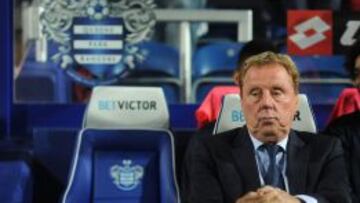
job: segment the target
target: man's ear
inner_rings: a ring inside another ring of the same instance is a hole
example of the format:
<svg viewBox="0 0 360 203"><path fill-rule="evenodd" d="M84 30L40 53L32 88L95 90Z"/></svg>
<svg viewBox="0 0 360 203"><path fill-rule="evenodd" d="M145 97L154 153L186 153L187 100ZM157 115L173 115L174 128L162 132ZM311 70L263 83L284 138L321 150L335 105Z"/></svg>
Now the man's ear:
<svg viewBox="0 0 360 203"><path fill-rule="evenodd" d="M242 102L241 103L242 99L242 93L243 95L241 88L239 86L240 90L239 92L240 100L240 104L242 109L243 109Z"/></svg>
<svg viewBox="0 0 360 203"><path fill-rule="evenodd" d="M296 109L299 109L299 102L300 104L299 97L299 93L297 93L296 96Z"/></svg>
<svg viewBox="0 0 360 203"><path fill-rule="evenodd" d="M238 85L239 85L239 73L238 72L234 72L233 76L232 77L234 81L235 84Z"/></svg>

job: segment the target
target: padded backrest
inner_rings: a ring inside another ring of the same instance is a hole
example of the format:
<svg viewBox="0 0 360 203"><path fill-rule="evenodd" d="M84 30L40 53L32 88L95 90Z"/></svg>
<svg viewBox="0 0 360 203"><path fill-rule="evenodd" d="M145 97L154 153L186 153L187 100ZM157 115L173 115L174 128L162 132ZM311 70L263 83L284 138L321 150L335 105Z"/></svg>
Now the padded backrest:
<svg viewBox="0 0 360 203"><path fill-rule="evenodd" d="M63 203L93 202L98 203L158 203L179 202L179 196L176 182L174 156L173 138L170 132L166 130L147 130L125 129L102 130L96 129L83 129L78 138L75 155L68 185L63 198Z"/></svg>
<svg viewBox="0 0 360 203"><path fill-rule="evenodd" d="M193 61L193 77L196 78L206 76L231 76L233 72L237 65L238 55L243 45L242 43L226 42L219 42L204 46L197 50L195 53Z"/></svg>
<svg viewBox="0 0 360 203"><path fill-rule="evenodd" d="M49 102L64 103L69 102L71 98L70 79L66 74L64 70L60 69L57 64L49 60L45 63L35 61L35 43L29 43L29 48L26 54L25 59L22 63L21 71L18 76L15 80L15 97L16 101L23 102Z"/></svg>
<svg viewBox="0 0 360 203"><path fill-rule="evenodd" d="M33 197L32 190L33 176L31 170L29 166L25 161L19 160L9 160L7 161L0 161L0 198L1 202L25 203L31 203Z"/></svg>
<svg viewBox="0 0 360 203"><path fill-rule="evenodd" d="M155 77L162 76L175 77L175 78L179 77L179 53L177 49L168 45L162 43L149 41L148 42L144 42L139 45L139 48L145 53L145 57L143 61L137 64L135 70L136 76L149 77Z"/></svg>
<svg viewBox="0 0 360 203"><path fill-rule="evenodd" d="M138 128L143 129L144 127L149 128L167 129L169 126L169 114L164 94L161 88L151 87L121 87L99 86L94 88L84 117L83 127L86 128L109 129L115 129L123 127L128 128Z"/></svg>
<svg viewBox="0 0 360 203"><path fill-rule="evenodd" d="M117 200L121 199L130 202L134 202L146 196L150 202L159 202L159 173L157 165L158 163L156 152L152 151L141 150L139 151L107 151L97 150L94 154L94 180L93 184L94 198L93 196L94 201L99 202L106 199L112 199Z"/></svg>
<svg viewBox="0 0 360 203"><path fill-rule="evenodd" d="M317 104L324 105L334 105L338 99L342 91L345 89L354 86L350 83L344 83L346 82L342 83L301 83L300 86L300 92L307 95L309 99L312 103L313 105Z"/></svg>
<svg viewBox="0 0 360 203"><path fill-rule="evenodd" d="M96 87L93 91L87 110L84 116L84 128L79 135L69 181L63 200L64 203L90 202L99 203L156 203L179 202L179 197L175 175L174 142L171 132L167 130L169 123L169 117L164 95L161 88L125 87Z"/></svg>
<svg viewBox="0 0 360 203"><path fill-rule="evenodd" d="M238 127L242 126L246 124L245 118L241 109L241 103L240 105L241 100L239 94L229 94L224 96L223 104L216 123L213 134L217 134ZM310 105L306 95L302 94L299 94L299 107L294 119L293 123L292 128L296 130L312 132L316 133L316 127L314 119Z"/></svg>
<svg viewBox="0 0 360 203"><path fill-rule="evenodd" d="M344 56L339 55L335 55L333 56L293 56L292 58L297 66L302 77L308 78L308 77L331 78L348 78L349 76L346 70L343 68L345 60Z"/></svg>

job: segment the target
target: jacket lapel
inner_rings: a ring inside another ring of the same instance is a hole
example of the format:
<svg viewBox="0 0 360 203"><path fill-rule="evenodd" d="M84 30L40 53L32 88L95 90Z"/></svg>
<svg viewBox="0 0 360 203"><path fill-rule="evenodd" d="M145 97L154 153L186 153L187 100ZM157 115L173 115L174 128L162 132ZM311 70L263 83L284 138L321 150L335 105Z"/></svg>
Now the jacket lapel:
<svg viewBox="0 0 360 203"><path fill-rule="evenodd" d="M292 194L298 194L305 191L308 164L309 162L309 156L310 150L306 146L306 145L299 137L296 132L290 130L289 141L287 148L288 153L287 160L287 176L289 187L289 192Z"/></svg>
<svg viewBox="0 0 360 203"><path fill-rule="evenodd" d="M244 187L244 193L249 191L253 191L260 187L260 180L258 174L258 170L255 158L254 149L252 144L246 127L244 127L239 129L239 134L235 137L233 145L232 154L234 158L236 165L242 180L243 180L242 184Z"/></svg>

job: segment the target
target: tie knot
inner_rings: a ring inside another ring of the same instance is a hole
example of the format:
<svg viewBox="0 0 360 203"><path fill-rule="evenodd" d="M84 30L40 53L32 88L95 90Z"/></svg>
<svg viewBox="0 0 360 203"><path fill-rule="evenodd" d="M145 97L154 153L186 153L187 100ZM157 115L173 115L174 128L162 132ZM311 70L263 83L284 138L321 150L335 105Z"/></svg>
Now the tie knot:
<svg viewBox="0 0 360 203"><path fill-rule="evenodd" d="M274 144L263 144L262 146L268 153L270 157L276 156L276 155L279 151L280 153L282 148L278 145Z"/></svg>

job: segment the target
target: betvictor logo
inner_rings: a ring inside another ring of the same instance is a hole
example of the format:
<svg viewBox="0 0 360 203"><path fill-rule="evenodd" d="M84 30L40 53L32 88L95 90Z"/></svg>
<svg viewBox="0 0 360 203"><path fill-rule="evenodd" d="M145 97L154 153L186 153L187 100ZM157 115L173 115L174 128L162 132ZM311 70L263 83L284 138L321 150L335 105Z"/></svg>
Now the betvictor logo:
<svg viewBox="0 0 360 203"><path fill-rule="evenodd" d="M98 110L103 111L112 111L116 110L125 111L153 111L157 110L157 105L156 101L150 100L105 100L101 100L99 101L98 102Z"/></svg>
<svg viewBox="0 0 360 203"><path fill-rule="evenodd" d="M231 113L231 121L234 122L246 122L245 119L245 117L242 111L234 110ZM296 112L294 116L293 121L300 121L302 120L300 115L300 111L299 110L297 111Z"/></svg>

